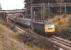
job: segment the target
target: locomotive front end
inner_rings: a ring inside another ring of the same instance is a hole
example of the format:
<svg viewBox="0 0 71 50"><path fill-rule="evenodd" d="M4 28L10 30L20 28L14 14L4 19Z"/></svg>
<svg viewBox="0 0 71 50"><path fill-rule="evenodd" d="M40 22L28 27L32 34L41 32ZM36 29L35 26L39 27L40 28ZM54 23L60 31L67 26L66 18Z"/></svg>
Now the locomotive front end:
<svg viewBox="0 0 71 50"><path fill-rule="evenodd" d="M55 25L53 24L45 24L44 27L44 32L47 33L54 33L55 31Z"/></svg>

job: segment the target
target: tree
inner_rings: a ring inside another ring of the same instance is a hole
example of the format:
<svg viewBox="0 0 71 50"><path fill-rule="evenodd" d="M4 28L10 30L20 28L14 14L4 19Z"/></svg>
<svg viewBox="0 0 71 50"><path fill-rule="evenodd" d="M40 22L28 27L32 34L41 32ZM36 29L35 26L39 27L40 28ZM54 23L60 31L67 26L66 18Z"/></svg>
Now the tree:
<svg viewBox="0 0 71 50"><path fill-rule="evenodd" d="M57 3L63 3L65 1L63 0L56 0Z"/></svg>

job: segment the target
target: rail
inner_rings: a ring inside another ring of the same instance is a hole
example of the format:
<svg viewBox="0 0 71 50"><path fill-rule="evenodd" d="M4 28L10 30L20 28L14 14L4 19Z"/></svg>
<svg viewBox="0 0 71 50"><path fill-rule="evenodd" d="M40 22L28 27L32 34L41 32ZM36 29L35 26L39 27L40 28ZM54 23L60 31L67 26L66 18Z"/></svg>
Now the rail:
<svg viewBox="0 0 71 50"><path fill-rule="evenodd" d="M32 32L32 30L30 30L29 31L26 29L19 28L22 29L23 32L26 32L27 34L30 33L32 37L33 36L34 38L37 38L37 39L42 39L42 40L45 40L47 42L48 41L54 44L55 46L58 46L59 48L63 48L64 50L71 50L71 41L68 41L69 40L63 39L64 38L56 37L56 36L53 36L48 38L39 35L33 32ZM30 32L29 32L30 31Z"/></svg>
<svg viewBox="0 0 71 50"><path fill-rule="evenodd" d="M30 29L26 28L25 28L19 25L16 25L16 28L21 31L21 35L22 34L24 33L29 34L33 37L39 39L41 39L46 42L51 42L51 43L55 45L53 46L58 46L56 47L61 48L65 50L71 50L71 41L69 41L65 39L55 36L54 35L50 37L45 37L35 33L36 32L34 32L29 28Z"/></svg>

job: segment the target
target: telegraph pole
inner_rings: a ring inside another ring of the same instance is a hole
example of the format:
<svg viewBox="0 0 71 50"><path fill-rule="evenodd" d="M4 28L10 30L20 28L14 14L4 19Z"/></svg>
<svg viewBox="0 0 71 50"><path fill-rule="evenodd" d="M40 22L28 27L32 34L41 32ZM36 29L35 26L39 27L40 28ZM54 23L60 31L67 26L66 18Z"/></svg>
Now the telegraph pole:
<svg viewBox="0 0 71 50"><path fill-rule="evenodd" d="M2 10L1 3L0 5L0 10Z"/></svg>

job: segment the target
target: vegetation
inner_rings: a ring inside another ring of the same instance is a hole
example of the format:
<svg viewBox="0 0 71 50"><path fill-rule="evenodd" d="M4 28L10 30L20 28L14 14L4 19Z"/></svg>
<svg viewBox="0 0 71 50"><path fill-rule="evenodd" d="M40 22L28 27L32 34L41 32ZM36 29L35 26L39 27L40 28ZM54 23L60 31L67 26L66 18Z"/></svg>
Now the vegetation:
<svg viewBox="0 0 71 50"><path fill-rule="evenodd" d="M65 1L63 0L56 0L57 3L63 3Z"/></svg>
<svg viewBox="0 0 71 50"><path fill-rule="evenodd" d="M55 17L48 20L48 22L53 23L56 27L56 31L60 31L66 27L67 27L69 21L69 17L66 15L59 15L55 16Z"/></svg>
<svg viewBox="0 0 71 50"><path fill-rule="evenodd" d="M67 16L69 17L69 22L66 24L68 24L67 27L60 31L58 35L59 36L63 38L67 39L71 41L71 15Z"/></svg>
<svg viewBox="0 0 71 50"><path fill-rule="evenodd" d="M71 15L67 14L69 15L63 15L55 16L54 18L47 20L50 22L54 24L55 24L57 33L57 36L59 36L66 39L71 40Z"/></svg>
<svg viewBox="0 0 71 50"><path fill-rule="evenodd" d="M7 26L9 25L1 18L0 19L0 50L42 50L40 48L36 47L31 47L25 44L23 43L25 42L21 42L20 38L22 37L19 35L19 33L13 31L10 27L11 26ZM23 37L22 40L24 39Z"/></svg>

